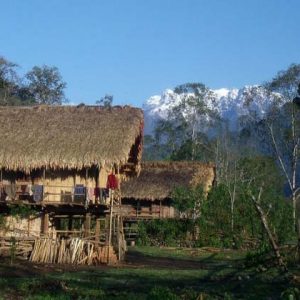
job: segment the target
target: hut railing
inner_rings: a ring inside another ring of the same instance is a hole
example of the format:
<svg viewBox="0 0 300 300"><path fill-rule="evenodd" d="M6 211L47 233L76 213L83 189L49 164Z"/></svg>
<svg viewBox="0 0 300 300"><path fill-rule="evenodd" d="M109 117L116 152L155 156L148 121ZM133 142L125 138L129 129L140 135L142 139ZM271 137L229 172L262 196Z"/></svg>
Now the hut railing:
<svg viewBox="0 0 300 300"><path fill-rule="evenodd" d="M40 201L34 201L33 195L26 191L22 190L26 185L32 185L32 183L27 181L20 181L13 184L4 184L0 181L0 187L2 191L0 199L0 202L16 202L21 201L25 203L32 204L68 204L83 205L96 204L109 205L109 198L95 198L92 202L88 199L87 194L86 188L84 185L85 191L84 193L78 193L74 192L74 186L58 185L43 185L43 193ZM11 193L15 196L8 195L8 200L3 196L3 192L6 186L15 190ZM61 189L61 192L55 191L51 192L51 189Z"/></svg>

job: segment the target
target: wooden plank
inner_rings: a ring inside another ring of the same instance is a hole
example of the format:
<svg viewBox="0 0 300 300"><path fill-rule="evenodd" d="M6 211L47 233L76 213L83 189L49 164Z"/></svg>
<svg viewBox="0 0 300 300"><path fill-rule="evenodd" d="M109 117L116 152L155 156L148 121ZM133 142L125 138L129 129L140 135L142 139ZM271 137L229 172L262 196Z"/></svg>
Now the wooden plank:
<svg viewBox="0 0 300 300"><path fill-rule="evenodd" d="M90 213L86 213L85 217L84 228L84 236L86 237L90 235L91 218L91 214Z"/></svg>
<svg viewBox="0 0 300 300"><path fill-rule="evenodd" d="M42 233L46 235L48 235L49 231L49 215L46 211L43 216L43 226Z"/></svg>
<svg viewBox="0 0 300 300"><path fill-rule="evenodd" d="M99 243L100 239L100 233L101 229L100 224L100 219L96 219L95 235L95 239L96 243Z"/></svg>

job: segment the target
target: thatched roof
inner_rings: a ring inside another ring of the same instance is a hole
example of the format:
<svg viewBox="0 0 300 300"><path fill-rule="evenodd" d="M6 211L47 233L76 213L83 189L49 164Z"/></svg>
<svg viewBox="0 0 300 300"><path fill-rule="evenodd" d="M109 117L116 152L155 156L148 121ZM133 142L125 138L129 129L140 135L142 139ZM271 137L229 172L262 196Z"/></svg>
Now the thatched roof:
<svg viewBox="0 0 300 300"><path fill-rule="evenodd" d="M122 182L121 186L122 198L132 198L142 200L162 200L170 197L175 187L180 186L194 186L202 184L204 186L204 190L207 191L212 185L215 178L215 167L211 164L206 164L199 162L146 162L141 164L141 172L137 178L133 178L125 182Z"/></svg>
<svg viewBox="0 0 300 300"><path fill-rule="evenodd" d="M133 153L132 148L141 149L143 122L143 114L140 109L129 107L120 107L104 108L88 106L37 106L35 107L0 107L0 168L26 171L42 167L59 168L73 168L80 169L94 165L124 164L130 160L136 164L141 154ZM136 157L128 157L133 155Z"/></svg>

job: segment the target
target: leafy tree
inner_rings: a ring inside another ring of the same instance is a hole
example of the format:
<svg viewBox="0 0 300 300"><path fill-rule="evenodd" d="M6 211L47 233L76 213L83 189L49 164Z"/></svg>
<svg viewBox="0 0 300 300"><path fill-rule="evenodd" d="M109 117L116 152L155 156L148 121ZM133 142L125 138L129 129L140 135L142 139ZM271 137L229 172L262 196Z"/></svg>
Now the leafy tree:
<svg viewBox="0 0 300 300"><path fill-rule="evenodd" d="M0 57L0 101L1 105L9 105L11 101L11 99L17 89L17 83L19 79L16 71L17 65L17 64L10 62L3 57Z"/></svg>
<svg viewBox="0 0 300 300"><path fill-rule="evenodd" d="M106 94L106 95L99 100L96 101L96 105L97 104L106 108L110 108L112 106L113 100L113 95Z"/></svg>
<svg viewBox="0 0 300 300"><path fill-rule="evenodd" d="M293 207L293 218L296 229L297 209L297 198L300 192L299 185L300 178L299 167L300 127L300 110L294 100L297 95L297 91L300 80L300 64L292 64L287 70L281 71L271 80L263 85L268 94L270 102L267 110L263 119L253 112L248 115L243 117L242 121L243 129L240 133L241 142L251 148L254 152L273 156L277 161L285 178L292 199ZM250 93L246 102L249 106L255 97L255 89L252 94Z"/></svg>
<svg viewBox="0 0 300 300"><path fill-rule="evenodd" d="M278 161L288 184L292 196L294 225L297 229L296 223L297 215L297 199L300 195L300 190L298 179L299 181L299 166L298 168L300 145L300 110L297 105L293 100L297 96L300 79L300 64L292 64L287 70L281 71L269 82L265 84L270 92L278 92L281 96L279 97L284 106L273 105L265 120L265 124L269 134L270 141L273 147L274 154Z"/></svg>
<svg viewBox="0 0 300 300"><path fill-rule="evenodd" d="M23 84L21 79L18 75L16 70L18 65L9 61L3 57L0 57L0 105L4 105L4 106L8 105L12 106L17 105L30 105L35 103L35 101L27 86Z"/></svg>
<svg viewBox="0 0 300 300"><path fill-rule="evenodd" d="M204 196L203 186L198 186L196 187L191 188L185 187L176 187L174 190L172 194L172 198L174 207L178 210L181 215L181 217L191 218L195 220L196 219L201 215L201 207L205 197Z"/></svg>
<svg viewBox="0 0 300 300"><path fill-rule="evenodd" d="M175 96L181 99L180 103L174 106L169 113L167 120L161 120L158 124L155 130L155 140L167 146L172 159L182 159L180 158L195 160L199 158L199 153L205 148L208 152L212 151L207 143L207 138L205 132L210 126L212 121L216 119L216 114L212 108L208 107L207 102L209 100L214 102L215 96L212 91L207 88L204 84L198 83L189 83L177 86L174 90ZM179 149L184 145L186 145L185 149ZM186 152L184 156L182 152ZM178 149L180 153L177 153Z"/></svg>
<svg viewBox="0 0 300 300"><path fill-rule="evenodd" d="M60 105L64 102L66 102L66 98L64 92L65 86L66 88L66 83L62 79L62 77L57 67L50 67L46 65L41 66L43 67L34 66L31 71L26 74L26 78L28 81L28 88L30 93L31 93L38 104Z"/></svg>

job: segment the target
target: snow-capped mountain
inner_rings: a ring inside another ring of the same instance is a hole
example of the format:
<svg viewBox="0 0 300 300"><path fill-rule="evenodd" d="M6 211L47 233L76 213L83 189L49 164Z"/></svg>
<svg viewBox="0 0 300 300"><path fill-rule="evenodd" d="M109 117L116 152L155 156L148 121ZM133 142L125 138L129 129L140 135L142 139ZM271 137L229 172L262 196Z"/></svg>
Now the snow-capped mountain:
<svg viewBox="0 0 300 300"><path fill-rule="evenodd" d="M276 98L277 100L280 95L275 93L270 95L265 89L264 87L258 86L246 86L240 89L228 89L224 88L212 90L215 99L206 99L207 106L216 110L222 118L229 120L230 127L233 129L237 128L238 124L238 117L249 114L250 111L255 111L258 117L263 117L271 102ZM160 119L166 119L170 110L181 102L183 96L175 93L172 89L167 89L160 95L153 96L146 100L143 106L145 117L145 133L147 134L151 133L156 123Z"/></svg>

